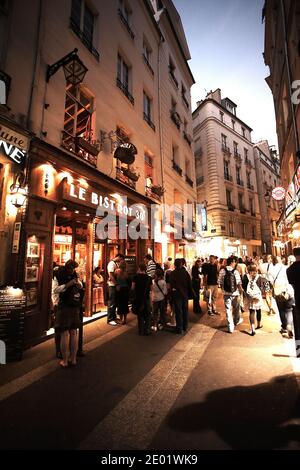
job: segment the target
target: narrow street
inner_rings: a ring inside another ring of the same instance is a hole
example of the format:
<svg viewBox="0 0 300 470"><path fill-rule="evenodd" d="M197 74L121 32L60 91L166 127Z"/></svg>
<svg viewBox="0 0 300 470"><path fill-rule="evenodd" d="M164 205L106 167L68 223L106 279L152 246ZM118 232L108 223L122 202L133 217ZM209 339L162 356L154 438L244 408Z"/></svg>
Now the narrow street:
<svg viewBox="0 0 300 470"><path fill-rule="evenodd" d="M190 313L190 328L183 337L168 331L160 331L147 337L137 335L136 317L129 315L128 325L113 327L107 325L105 318L86 325L84 331L86 357L81 358L77 366L62 370L55 359L52 339L25 351L23 361L1 366L0 384L1 449L36 449L150 450L199 450L278 449L299 450L299 383L300 360L296 359L293 340L283 339L279 333L280 326L278 317L263 314L263 328L253 337L248 334L248 317L244 312L244 321L231 336L225 330L226 321L221 296L219 302L220 315L211 317Z"/></svg>

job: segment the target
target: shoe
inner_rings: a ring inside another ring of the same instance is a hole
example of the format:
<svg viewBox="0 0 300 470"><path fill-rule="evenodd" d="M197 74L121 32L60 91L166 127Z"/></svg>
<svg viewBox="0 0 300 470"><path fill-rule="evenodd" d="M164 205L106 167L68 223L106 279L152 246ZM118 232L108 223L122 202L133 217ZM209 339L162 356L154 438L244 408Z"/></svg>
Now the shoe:
<svg viewBox="0 0 300 470"><path fill-rule="evenodd" d="M116 321L113 320L113 321L108 322L108 324L113 326L117 325Z"/></svg>
<svg viewBox="0 0 300 470"><path fill-rule="evenodd" d="M293 332L292 330L288 330L288 338L291 339L294 337Z"/></svg>
<svg viewBox="0 0 300 470"><path fill-rule="evenodd" d="M233 334L234 331L229 328L227 330L228 333Z"/></svg>
<svg viewBox="0 0 300 470"><path fill-rule="evenodd" d="M63 357L62 358L62 353L59 351L56 352L56 356L58 359L62 359Z"/></svg>
<svg viewBox="0 0 300 470"><path fill-rule="evenodd" d="M253 336L256 334L255 330L251 330L251 331L250 335Z"/></svg>
<svg viewBox="0 0 300 470"><path fill-rule="evenodd" d="M59 362L60 367L65 368L69 367L68 366L68 364L66 364L62 361Z"/></svg>
<svg viewBox="0 0 300 470"><path fill-rule="evenodd" d="M287 332L287 330L282 328L281 329L279 332L282 334L286 334Z"/></svg>
<svg viewBox="0 0 300 470"><path fill-rule="evenodd" d="M261 326L257 326L256 329L260 329L263 328L263 325L259 325Z"/></svg>
<svg viewBox="0 0 300 470"><path fill-rule="evenodd" d="M161 324L159 324L158 327L157 327L160 332L163 328L163 325Z"/></svg>
<svg viewBox="0 0 300 470"><path fill-rule="evenodd" d="M157 327L155 326L151 326L151 330L156 332L157 331Z"/></svg>
<svg viewBox="0 0 300 470"><path fill-rule="evenodd" d="M235 322L235 326L237 326L241 324L242 322L243 324L243 318L240 318L236 324Z"/></svg>

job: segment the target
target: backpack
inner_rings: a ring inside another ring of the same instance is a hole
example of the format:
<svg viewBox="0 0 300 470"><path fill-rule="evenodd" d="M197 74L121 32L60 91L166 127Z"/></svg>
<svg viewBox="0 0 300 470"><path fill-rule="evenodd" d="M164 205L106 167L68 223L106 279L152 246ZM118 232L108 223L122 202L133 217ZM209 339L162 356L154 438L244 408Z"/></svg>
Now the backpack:
<svg viewBox="0 0 300 470"><path fill-rule="evenodd" d="M237 284L234 271L236 270L232 270L230 271L225 268L224 283L223 287L225 292L227 292L231 293L235 292L237 288Z"/></svg>

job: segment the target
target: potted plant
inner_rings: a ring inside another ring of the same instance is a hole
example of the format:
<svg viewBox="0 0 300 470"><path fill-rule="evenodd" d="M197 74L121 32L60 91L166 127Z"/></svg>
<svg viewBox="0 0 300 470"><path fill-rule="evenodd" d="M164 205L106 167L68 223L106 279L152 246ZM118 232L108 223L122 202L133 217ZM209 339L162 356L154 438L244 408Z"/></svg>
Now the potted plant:
<svg viewBox="0 0 300 470"><path fill-rule="evenodd" d="M125 167L121 167L123 174L133 181L137 182L141 174L137 174L134 169L130 169Z"/></svg>
<svg viewBox="0 0 300 470"><path fill-rule="evenodd" d="M164 194L165 190L163 186L159 185L152 185L151 187L151 191L155 194L161 197Z"/></svg>

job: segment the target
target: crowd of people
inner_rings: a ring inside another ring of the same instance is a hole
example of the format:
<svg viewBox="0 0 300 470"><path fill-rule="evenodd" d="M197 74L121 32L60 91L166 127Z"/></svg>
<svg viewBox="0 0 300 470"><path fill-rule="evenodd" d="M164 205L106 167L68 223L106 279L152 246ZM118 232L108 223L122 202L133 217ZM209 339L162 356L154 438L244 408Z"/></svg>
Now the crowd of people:
<svg viewBox="0 0 300 470"><path fill-rule="evenodd" d="M147 254L133 277L128 274L125 258L120 252L107 264L107 280L108 292L107 323L111 325L126 324L128 314L130 310L137 316L138 334L147 336L164 328L172 329L176 334L184 334L188 328L188 301L192 298L194 314L202 314L201 295L206 305L206 312L209 316L218 315L217 304L219 288L222 289L228 332L233 333L235 327L243 322L243 313L249 310L250 335L254 336L257 330L262 328L262 308L267 308L269 315L279 313L281 324L280 333L286 337L299 339L300 285L300 246L294 250L294 255L285 260L272 255L265 255L261 257L241 257L231 256L225 259L212 255L207 258L196 257L192 267L188 267L184 258L178 258L173 261L170 257L162 265L155 262L151 255ZM78 349L77 330L80 324L80 308L82 311L83 287L76 273L77 262L70 260L63 266L54 268L52 299L55 314L56 350L62 367L76 364ZM103 282L101 271L95 270L94 275Z"/></svg>

